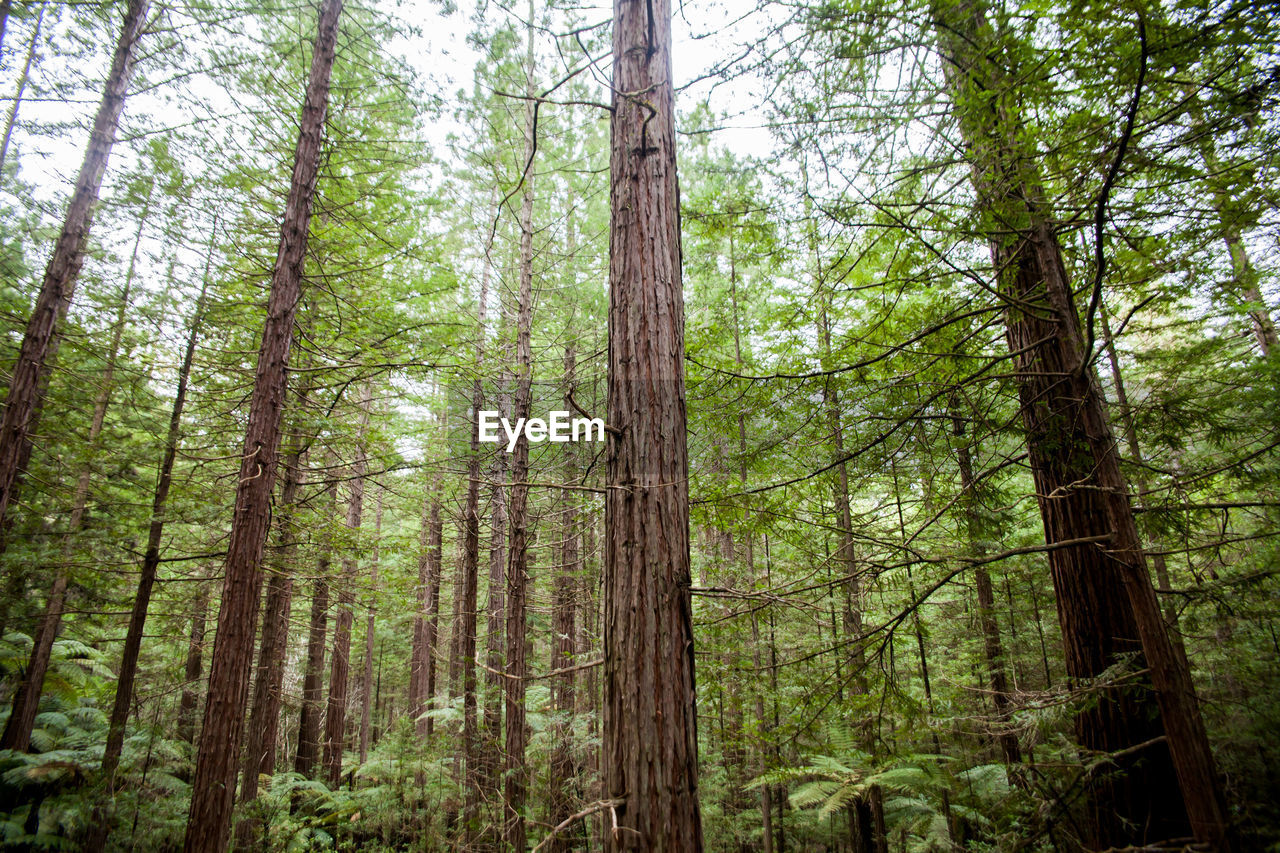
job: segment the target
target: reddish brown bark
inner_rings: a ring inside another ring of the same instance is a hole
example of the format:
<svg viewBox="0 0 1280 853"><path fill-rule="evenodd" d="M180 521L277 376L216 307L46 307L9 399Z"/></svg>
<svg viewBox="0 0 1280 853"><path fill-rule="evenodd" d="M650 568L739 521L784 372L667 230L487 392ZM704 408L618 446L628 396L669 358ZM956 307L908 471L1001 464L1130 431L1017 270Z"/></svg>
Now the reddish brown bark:
<svg viewBox="0 0 1280 853"><path fill-rule="evenodd" d="M1094 536L1109 536L1106 548L1091 544L1049 552L1069 675L1079 679L1093 678L1131 654L1139 669L1148 668L1154 697L1141 680L1124 687L1103 687L1077 718L1078 740L1089 749L1116 755L1114 774L1109 768L1091 777L1090 844L1113 846L1185 836L1188 819L1196 839L1219 851L1228 849L1226 812L1188 668L1171 643L1150 580L1125 481L1096 378L1086 356L1083 332L1035 166L1012 101L990 95L1008 89L984 6L974 0L935 7L934 14L960 126L969 150L975 186L987 213L1001 222L1000 233L991 237L993 259L1005 305L1006 335L1018 374L1021 409L1037 496L1048 543Z"/></svg>
<svg viewBox="0 0 1280 853"><path fill-rule="evenodd" d="M615 802L617 830L606 833L606 850L701 851L702 837L697 787L697 729L690 587L686 415L683 375L684 323L670 46L670 4L665 0L614 0L614 99L611 123L611 223L607 422L611 428L607 457L605 575L603 753L607 797Z"/></svg>
<svg viewBox="0 0 1280 853"><path fill-rule="evenodd" d="M443 524L440 509L439 498L432 500L430 522L430 558L425 644L426 671L424 682L423 696L428 710L434 709L437 686L436 650L439 634L439 621L442 575ZM434 721L429 718L420 722L419 732L428 737L432 736Z"/></svg>
<svg viewBox="0 0 1280 853"><path fill-rule="evenodd" d="M1104 338L1104 346L1110 366L1120 420L1132 460L1139 472L1137 476L1137 499L1143 504L1152 490L1137 432L1111 330L1105 305L1099 303L1099 316ZM1186 652L1179 629L1178 611L1173 600L1167 599L1163 609L1171 640L1180 654L1185 660ZM1166 594L1171 593L1172 587L1165 554L1157 548L1151 555L1158 591Z"/></svg>
<svg viewBox="0 0 1280 853"><path fill-rule="evenodd" d="M468 470L469 479L463 519L463 558L459 609L458 650L463 696L463 752L465 759L466 810L463 816L465 840L468 846L474 843L478 825L478 810L482 801L482 763L477 714L476 636L477 629L479 534L479 490L480 464L477 428L473 426L472 450ZM475 399L479 400L479 381L476 381Z"/></svg>
<svg viewBox="0 0 1280 853"><path fill-rule="evenodd" d="M318 29L302 113L292 177L268 302L240 468L210 680L184 847L186 853L221 853L227 845L259 604L263 553L268 532L290 352L306 248L342 0L323 0L319 10Z"/></svg>
<svg viewBox="0 0 1280 853"><path fill-rule="evenodd" d="M457 535L457 569L454 573L453 581L450 629L450 642L448 672L448 694L451 699L459 695L462 687L462 632L463 628L462 605L464 596L466 532L465 509L464 503L463 514L459 519Z"/></svg>
<svg viewBox="0 0 1280 853"><path fill-rule="evenodd" d="M465 777L466 801L463 822L464 841L469 846L474 844L479 826L479 811L483 798L484 770L485 766L478 719L476 659L479 554L479 491L481 467L478 414L483 405L483 389L479 378L484 359L488 294L491 271L490 256L493 244L491 239L486 249L477 308L476 337L476 374L471 391L472 416L467 485L462 522L462 563L459 581L455 589L455 627L456 655L463 691L463 753L465 760Z"/></svg>
<svg viewBox="0 0 1280 853"><path fill-rule="evenodd" d="M440 512L438 484L433 484L431 495L424 499L423 512L419 536L417 608L415 618L411 665L409 712L415 723L415 730L421 736L430 736L434 730L433 720L422 716L433 707L436 688L436 668L435 657L438 638L441 578L443 525Z"/></svg>
<svg viewBox="0 0 1280 853"><path fill-rule="evenodd" d="M251 803L257 798L259 775L275 773L277 738L292 599L294 560L297 536L294 523L294 515L303 478L302 461L307 438L295 432L285 462L285 476L277 512L277 548L270 567L257 665L255 669L253 698L247 731L243 774L239 799L244 804ZM259 828L259 820L247 816L236 826L237 847L249 848ZM306 379L297 391L294 403L296 411L305 413L309 391Z"/></svg>
<svg viewBox="0 0 1280 853"><path fill-rule="evenodd" d="M86 442L88 457L78 476L62 550L63 564L57 568L54 582L46 603L46 608L33 638L33 646L23 680L15 694L12 710L0 739L0 748L27 750L55 641L61 625L69 579L69 566L74 556L76 540L83 526L88 506L93 471L91 461L97 451L114 387L114 375L124 330L132 283L136 270L138 253L150 207L150 194L142 210L131 259L117 307L107 358L95 400Z"/></svg>
<svg viewBox="0 0 1280 853"><path fill-rule="evenodd" d="M491 469L489 566L487 586L485 651L480 729L479 764L482 785L496 804L501 794L500 772L503 766L501 737L502 731L504 684L503 676L507 606L508 513L507 504L509 455L502 447L496 451ZM497 408L504 415L510 417L510 394L499 390ZM509 381L509 375L499 378L499 387L505 387Z"/></svg>
<svg viewBox="0 0 1280 853"><path fill-rule="evenodd" d="M146 23L150 0L129 0L123 23L86 152L64 220L50 260L12 372L0 432L0 525L4 520L22 464L23 449L27 441L30 423L48 367L48 352L74 294L97 200L136 61L136 47Z"/></svg>

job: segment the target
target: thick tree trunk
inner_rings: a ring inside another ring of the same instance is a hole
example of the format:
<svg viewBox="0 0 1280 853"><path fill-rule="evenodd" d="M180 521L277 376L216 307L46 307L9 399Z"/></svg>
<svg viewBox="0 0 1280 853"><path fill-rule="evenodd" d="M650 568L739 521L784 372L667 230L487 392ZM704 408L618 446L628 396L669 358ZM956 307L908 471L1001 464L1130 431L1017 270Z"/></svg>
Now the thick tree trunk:
<svg viewBox="0 0 1280 853"><path fill-rule="evenodd" d="M0 142L0 182L3 182L3 172L18 114L29 78L39 42L39 38L46 5L41 3L37 15L22 70L20 74L16 90L7 118L3 138ZM9 5L9 0L3 0L5 8ZM4 30L0 27L0 37Z"/></svg>
<svg viewBox="0 0 1280 853"><path fill-rule="evenodd" d="M246 805L256 800L260 775L275 773L276 750L292 601L294 558L297 541L294 518L303 477L302 462L308 437L295 432L285 462L285 477L278 506L277 529L278 547L267 582L267 593L247 736L239 802ZM246 816L236 828L236 843L239 848L249 849L260 829L260 823L254 816ZM297 413L305 413L310 392L308 378L296 392L294 408Z"/></svg>
<svg viewBox="0 0 1280 853"><path fill-rule="evenodd" d="M0 525L4 520L22 464L23 448L27 441L30 424L48 366L48 351L73 297L96 204L133 71L136 47L146 22L150 0L129 0L120 34L88 146L63 223L12 372L0 433Z"/></svg>
<svg viewBox="0 0 1280 853"><path fill-rule="evenodd" d="M322 763L325 780L332 789L340 785L346 737L346 715L350 682L350 659L351 635L354 619L355 587L359 562L357 553L350 544L344 551L342 561L343 568L338 593L338 609L335 624L328 697L324 726ZM366 383L362 392L360 404L360 419L355 457L351 467L350 492L346 516L346 528L353 539L357 538L361 527L367 459L364 445L372 400L371 387Z"/></svg>
<svg viewBox="0 0 1280 853"><path fill-rule="evenodd" d="M1085 748L1118 756L1115 769L1092 779L1090 843L1112 846L1185 836L1188 818L1196 839L1220 851L1228 848L1225 808L1188 668L1171 643L1149 577L1125 481L1096 378L1086 359L1084 335L1034 165L1011 101L990 96L1009 87L993 51L995 41L982 4L970 0L949 6L935 5L934 13L960 126L970 153L975 186L983 205L1012 232L992 237L993 260L1006 301L1006 337L1015 361L1033 479L1049 544L1094 536L1110 537L1105 549L1094 543L1049 552L1069 675L1090 680L1131 654L1148 669L1155 696L1140 682L1102 689L1077 718L1078 737Z"/></svg>
<svg viewBox="0 0 1280 853"><path fill-rule="evenodd" d="M277 259L274 267L239 475L210 680L184 847L186 853L221 853L227 845L259 605L263 553L268 532L290 352L306 248L342 0L323 0L319 11L318 26Z"/></svg>
<svg viewBox="0 0 1280 853"><path fill-rule="evenodd" d="M697 729L690 585L686 416L683 376L684 323L670 46L670 4L665 0L614 0L614 99L611 123L611 213L608 420L611 430L607 456L603 745L607 797L615 802L616 830L605 834L606 851L643 850L662 853L703 849L697 786Z"/></svg>

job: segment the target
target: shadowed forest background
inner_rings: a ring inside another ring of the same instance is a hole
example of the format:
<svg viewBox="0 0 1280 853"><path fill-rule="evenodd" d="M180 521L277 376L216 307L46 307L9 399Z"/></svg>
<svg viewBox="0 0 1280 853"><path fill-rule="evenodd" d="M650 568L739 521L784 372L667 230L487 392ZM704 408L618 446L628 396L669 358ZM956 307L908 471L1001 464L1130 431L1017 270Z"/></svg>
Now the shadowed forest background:
<svg viewBox="0 0 1280 853"><path fill-rule="evenodd" d="M0 450L0 846L17 850L970 851L1280 850L1280 361L1274 320L1280 303L1280 78L1276 4L1259 0L821 0L454 3L0 1L0 366L7 387ZM477 411L544 418L554 409L607 420L606 442L480 444Z"/></svg>

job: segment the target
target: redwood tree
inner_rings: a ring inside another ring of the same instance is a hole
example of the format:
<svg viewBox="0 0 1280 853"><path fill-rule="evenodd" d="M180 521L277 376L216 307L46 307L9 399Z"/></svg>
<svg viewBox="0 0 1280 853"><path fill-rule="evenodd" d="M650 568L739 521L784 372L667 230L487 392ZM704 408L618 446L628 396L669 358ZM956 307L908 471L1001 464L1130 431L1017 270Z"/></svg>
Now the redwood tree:
<svg viewBox="0 0 1280 853"><path fill-rule="evenodd" d="M690 581L687 421L683 376L684 326L671 58L671 16L669 0L614 0L614 64L611 139L610 291L607 412L609 428L605 529L605 635L603 737L606 795L612 801L607 850L701 851L702 836L697 787L697 742Z"/></svg>
<svg viewBox="0 0 1280 853"><path fill-rule="evenodd" d="M1154 696L1142 684L1105 687L1079 716L1076 729L1084 747L1115 754L1120 772L1093 784L1091 841L1103 847L1184 836L1187 818L1197 840L1217 850L1228 849L1225 807L1187 664L1171 642L1152 586L1119 458L1083 328L1037 168L1002 60L1004 50L980 0L941 0L932 6L939 44L948 65L948 81L980 204L991 221L989 239L1004 309L1007 343L1014 360L1031 467L1048 544L1095 539L1049 552L1069 675L1094 679L1129 654L1139 658L1139 669L1147 669ZM1108 181L1114 179L1128 139L1125 135L1115 154ZM1129 134L1139 102L1129 104ZM1099 254L1099 288L1105 257Z"/></svg>
<svg viewBox="0 0 1280 853"><path fill-rule="evenodd" d="M73 295L83 260L94 211L136 61L136 47L144 29L151 0L130 0L87 148L70 201L12 372L0 433L0 525L6 515L22 465L31 419L38 406L48 367L49 352Z"/></svg>
<svg viewBox="0 0 1280 853"><path fill-rule="evenodd" d="M342 0L322 0L290 185L272 280L243 449L209 684L184 847L187 852L222 853L229 833L239 750L244 721L259 604L263 554L269 529L289 360L317 174Z"/></svg>

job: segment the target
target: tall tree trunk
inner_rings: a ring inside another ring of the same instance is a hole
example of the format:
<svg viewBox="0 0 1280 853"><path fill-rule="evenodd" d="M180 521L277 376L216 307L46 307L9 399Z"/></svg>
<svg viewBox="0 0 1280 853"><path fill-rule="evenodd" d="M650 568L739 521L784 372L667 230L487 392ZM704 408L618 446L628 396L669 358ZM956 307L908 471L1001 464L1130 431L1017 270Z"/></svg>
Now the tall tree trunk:
<svg viewBox="0 0 1280 853"><path fill-rule="evenodd" d="M484 362L488 295L492 265L491 256L493 243L492 238L487 242L477 306L475 354L475 376L471 391L471 429L466 498L463 511L461 578L455 592L455 635L463 695L463 752L466 770L464 780L466 799L463 820L464 842L468 848L474 843L478 829L479 811L483 798L484 764L477 709L476 651L479 555L479 491L481 468L478 414L484 404L484 395L480 377ZM495 191L492 207L497 215Z"/></svg>
<svg viewBox="0 0 1280 853"><path fill-rule="evenodd" d="M614 0L614 65L611 128L611 211L608 418L605 569L604 758L607 797L615 802L616 830L606 834L606 850L701 851L702 834L697 787L697 749L688 514L688 467L683 373L684 324L671 62L670 3L666 0Z"/></svg>
<svg viewBox="0 0 1280 853"><path fill-rule="evenodd" d="M575 662L578 643L576 609L578 579L581 572L580 559L577 497L574 490L566 488L559 492L561 530L558 565L552 593L553 631L551 670L568 670L553 680L551 687L552 712L555 718L552 750L550 759L549 824L556 827L574 812L571 789L578 774L573 752L572 732L576 697L575 673L571 669ZM565 349L564 362L566 407L574 389L576 360L571 334ZM566 485L573 485L579 478L577 455L571 444L564 451L563 479ZM549 853L567 853L572 849L573 839L567 832L556 837L548 847ZM568 254L571 259L574 254L571 249Z"/></svg>
<svg viewBox="0 0 1280 853"><path fill-rule="evenodd" d="M427 604L424 637L425 672L423 678L423 697L427 710L434 710L437 689L436 664L435 656L439 633L439 621L442 575L443 524L438 494L431 500L430 519L430 536L428 550L428 561ZM430 738L434 728L434 720L428 717L426 720L418 719L417 730L420 735Z"/></svg>
<svg viewBox="0 0 1280 853"><path fill-rule="evenodd" d="M509 456L503 447L495 452L491 468L489 565L486 608L485 663L479 758L483 787L492 792L493 803L501 796L502 743L501 739L504 687L502 674L504 665L505 644L507 547L509 518L507 510L507 480ZM503 416L510 416L510 394L506 391L508 376L499 378L496 407Z"/></svg>
<svg viewBox="0 0 1280 853"><path fill-rule="evenodd" d="M329 573L331 560L332 540L328 533L323 533L313 589L302 691L302 698L297 749L294 766L295 771L308 779L314 778L315 766L320 757L321 727L323 715L324 686L323 681L329 602ZM336 483L329 483L328 492L329 518L336 517L337 509Z"/></svg>
<svg viewBox="0 0 1280 853"><path fill-rule="evenodd" d="M1217 850L1229 849L1225 807L1188 668L1170 641L1147 569L1128 492L1095 374L1086 359L1085 339L1032 156L998 59L999 50L980 0L965 0L952 6L935 5L934 14L960 126L970 152L974 183L982 203L999 221L1011 224L1010 233L992 236L993 260L1004 296L1007 340L1015 361L1032 471L1048 543L1098 536L1110 538L1105 550L1094 543L1049 552L1070 676L1092 679L1130 653L1144 660L1156 697L1140 684L1104 689L1077 719L1078 736L1086 748L1117 755L1117 771L1092 785L1091 842L1101 846L1137 843L1186 835L1187 819L1197 840Z"/></svg>
<svg viewBox="0 0 1280 853"><path fill-rule="evenodd" d="M164 453L151 502L151 523L147 527L147 547L142 556L142 568L138 576L138 585L120 659L120 673L115 682L115 700L106 732L106 746L102 755L102 774L109 796L115 793L115 771L124 747L124 730L133 701L133 685L138 669L138 655L142 650L142 635L151 605L151 594L160 566L160 543L164 536L165 512L169 502L169 489L173 482L173 467L178 455L178 444L182 435L182 413L187 401L187 388L205 313L218 219L215 215L210 233L209 252L205 258L205 274L187 332L187 342L178 371L178 386L169 415L169 431L166 435ZM112 826L105 808L96 813L96 826L87 849L100 850L105 848ZM179 738L191 740L184 732L195 711L195 694L184 688L178 714ZM201 601L199 621L201 638L204 633L205 603ZM196 651L196 671L192 678L200 676L198 651ZM203 584L201 597L208 596ZM197 629L192 626L193 641ZM192 703L188 708L188 694Z"/></svg>
<svg viewBox="0 0 1280 853"><path fill-rule="evenodd" d="M304 262L342 0L321 0L315 44L303 108L293 170L267 308L239 475L203 728L198 754L184 849L188 853L222 853L228 840L259 604L263 556L269 525L288 366Z"/></svg>
<svg viewBox="0 0 1280 853"><path fill-rule="evenodd" d="M114 387L114 375L122 340L140 245L149 212L151 197L149 193L142 210L130 262L121 294L119 298L104 369L94 403L89 431L85 442L87 457L78 476L62 550L62 564L58 567L43 615L33 638L33 646L23 680L15 694L12 711L0 739L0 749L28 750L46 674L51 660L52 648L60 628L69 580L69 568L88 507L94 460Z"/></svg>
<svg viewBox="0 0 1280 853"><path fill-rule="evenodd" d="M514 852L528 848L524 812L528 783L525 753L528 731L525 698L527 673L527 601L529 577L528 539L529 441L523 431L519 436L513 453L507 585L505 727L504 842ZM528 419L531 413L533 364L531 342L533 302L533 228L535 129L534 42L535 4L529 0L526 49L526 90L524 136L524 187L520 216L519 272L513 420Z"/></svg>
<svg viewBox="0 0 1280 853"><path fill-rule="evenodd" d="M267 592L251 708L248 724L240 802L247 805L257 798L259 775L275 773L276 747L292 600L294 557L297 539L294 518L303 478L303 455L310 438L295 430L285 461L285 474L277 515L277 548L267 582ZM254 816L246 816L237 826L236 843L239 848L250 848L261 824ZM293 406L299 418L304 417L310 393L310 374L304 374L301 386L296 391Z"/></svg>
<svg viewBox="0 0 1280 853"><path fill-rule="evenodd" d="M131 79L137 43L143 31L150 0L129 0L120 34L87 149L53 254L50 260L12 372L0 432L0 525L4 521L19 472L33 412L38 406L41 387L47 383L48 352L72 298L81 267L95 207Z"/></svg>
<svg viewBox="0 0 1280 853"><path fill-rule="evenodd" d="M374 688L374 640L377 605L380 553L380 541L382 521L384 493L380 488L376 503L374 540L371 558L370 599L366 622L365 651L362 684L362 699L359 738L359 752L361 765L367 761L370 741L371 716Z"/></svg>
<svg viewBox="0 0 1280 853"><path fill-rule="evenodd" d="M1215 183L1211 190L1214 210L1218 218L1222 239L1228 250L1232 271L1230 297L1246 304L1254 336L1265 359L1276 346L1277 340L1276 326L1266 301L1259 288L1259 274L1250 257L1243 238L1246 229L1256 224L1257 214L1252 211L1242 216L1242 208L1236 197ZM1209 175L1217 175L1224 171L1215 148L1215 134L1204 126L1203 112L1197 93L1185 84L1188 110L1196 137L1197 147Z"/></svg>
<svg viewBox="0 0 1280 853"><path fill-rule="evenodd" d="M734 340L735 363L740 373L745 366L742 349L741 334L742 322L733 230L730 234L730 282ZM743 517L742 524L746 575L752 585L756 585L754 538L751 509L749 498L744 498ZM769 728L764 709L764 691L758 686L752 690L757 724L759 753L756 765L757 776L768 770L763 743ZM772 810L772 787L762 784L759 789L762 829L762 850L766 853L773 852ZM738 472L740 489L746 494L748 487L748 481L746 412L740 409L737 417L739 465ZM757 609L753 607L750 614L752 667L758 673L761 669L760 642Z"/></svg>
<svg viewBox="0 0 1280 853"><path fill-rule="evenodd" d="M39 8L23 66L6 122L3 138L0 142L0 182L3 182L3 171L20 107L30 75L30 71L36 54L46 3L41 3ZM3 5L8 8L9 0L3 0ZM0 26L0 37L4 31Z"/></svg>
<svg viewBox="0 0 1280 853"><path fill-rule="evenodd" d="M123 651L102 765L102 773L109 790L114 790L114 776L123 746L125 728L131 704L139 654L152 591L158 571L168 495L172 481L172 473L181 436L181 423L189 380L201 328L204 318L217 221L215 216L201 290L190 322L167 432L165 447L153 495L152 509L147 541Z"/></svg>
<svg viewBox="0 0 1280 853"><path fill-rule="evenodd" d="M342 561L343 568L338 593L338 609L335 624L328 697L324 727L322 764L325 778L331 789L340 785L346 731L346 715L350 682L350 648L354 614L355 588L359 559L353 542L344 549ZM351 469L350 492L346 516L346 527L353 540L358 536L361 526L367 462L365 443L372 401L372 387L366 383L361 394L357 447Z"/></svg>
<svg viewBox="0 0 1280 853"><path fill-rule="evenodd" d="M424 498L418 544L418 573L410 661L410 675L407 702L407 712L415 722L415 729L420 736L425 734L425 720L419 719L423 716L426 694L426 674L429 653L427 639L428 608L430 599L430 555L429 540L431 528L430 514L435 502L434 489Z"/></svg>
<svg viewBox="0 0 1280 853"><path fill-rule="evenodd" d="M462 631L463 627L462 606L465 591L464 587L466 558L466 519L464 502L457 532L458 570L454 573L450 624L451 628L447 693L451 699L460 695L462 684Z"/></svg>
<svg viewBox="0 0 1280 853"><path fill-rule="evenodd" d="M843 592L842 629L847 640L853 641L845 661L854 692L861 694L866 692L865 665L860 638L862 631L861 587L853 533L848 474L844 448L842 417L838 391L828 376L823 388L833 452L839 462L836 466L833 486L837 521L840 530L837 563L843 570ZM832 355L829 318L824 304L821 314L819 328L824 354L829 362Z"/></svg>

